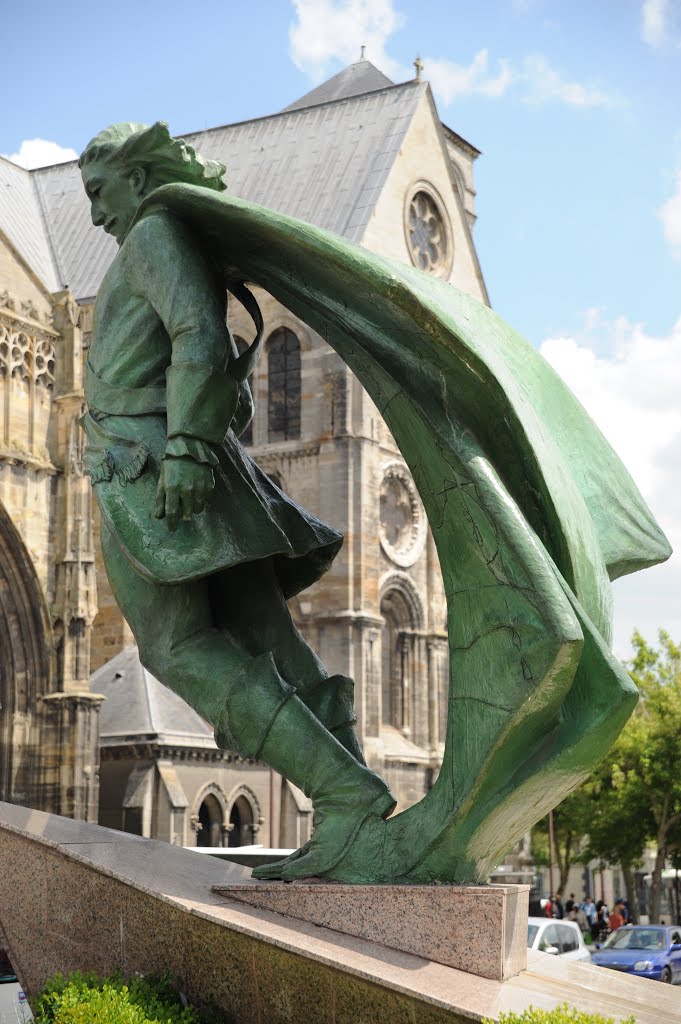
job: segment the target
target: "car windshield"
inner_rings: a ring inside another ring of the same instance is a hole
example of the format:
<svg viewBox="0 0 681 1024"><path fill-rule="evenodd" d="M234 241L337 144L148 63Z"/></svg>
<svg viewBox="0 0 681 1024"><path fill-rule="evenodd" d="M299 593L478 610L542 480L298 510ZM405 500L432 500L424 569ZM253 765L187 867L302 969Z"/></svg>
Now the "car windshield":
<svg viewBox="0 0 681 1024"><path fill-rule="evenodd" d="M602 949L659 950L666 950L666 934L662 928L621 928L612 933L603 945Z"/></svg>
<svg viewBox="0 0 681 1024"><path fill-rule="evenodd" d="M539 929L538 925L528 925L528 937L527 944L528 948L532 947L537 934Z"/></svg>

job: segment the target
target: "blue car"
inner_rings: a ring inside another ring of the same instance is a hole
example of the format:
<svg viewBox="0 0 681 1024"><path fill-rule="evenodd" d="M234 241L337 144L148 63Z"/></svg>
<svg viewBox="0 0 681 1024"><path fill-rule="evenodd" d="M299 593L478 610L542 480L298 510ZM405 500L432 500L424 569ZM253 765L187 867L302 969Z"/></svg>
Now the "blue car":
<svg viewBox="0 0 681 1024"><path fill-rule="evenodd" d="M681 928L677 926L626 926L618 929L611 934L603 945L593 951L591 959L592 963L615 970L672 984L681 982Z"/></svg>

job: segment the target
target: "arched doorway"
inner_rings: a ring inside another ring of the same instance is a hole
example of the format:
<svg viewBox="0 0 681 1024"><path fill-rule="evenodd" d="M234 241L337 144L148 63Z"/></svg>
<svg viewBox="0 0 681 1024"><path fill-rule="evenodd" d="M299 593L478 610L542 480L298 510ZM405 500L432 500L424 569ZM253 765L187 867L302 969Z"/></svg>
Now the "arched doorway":
<svg viewBox="0 0 681 1024"><path fill-rule="evenodd" d="M53 690L52 633L45 599L30 556L4 505L0 501L0 800L36 805L38 780L35 776L37 767L32 753L37 746L35 733L38 724L34 721L37 698Z"/></svg>
<svg viewBox="0 0 681 1024"><path fill-rule="evenodd" d="M223 843L223 833L224 819L222 806L214 794L208 793L204 798L199 808L198 817L199 828L197 834L197 847L221 847Z"/></svg>
<svg viewBox="0 0 681 1024"><path fill-rule="evenodd" d="M252 805L246 796L242 794L236 798L231 808L229 822L231 828L228 835L228 847L234 847L252 845L254 840L254 814Z"/></svg>

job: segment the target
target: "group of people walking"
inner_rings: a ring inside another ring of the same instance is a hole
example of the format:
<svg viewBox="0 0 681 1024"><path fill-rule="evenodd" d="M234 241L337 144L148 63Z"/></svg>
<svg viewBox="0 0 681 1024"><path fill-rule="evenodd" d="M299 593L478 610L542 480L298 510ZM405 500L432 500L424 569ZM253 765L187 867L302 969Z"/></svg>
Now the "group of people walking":
<svg viewBox="0 0 681 1024"><path fill-rule="evenodd" d="M631 916L625 900L617 899L611 912L603 899L595 902L588 894L581 903L575 899L575 894L571 893L569 899L562 903L562 893L558 892L546 902L544 910L547 917L574 921L579 925L586 942L603 942L611 932L631 922Z"/></svg>

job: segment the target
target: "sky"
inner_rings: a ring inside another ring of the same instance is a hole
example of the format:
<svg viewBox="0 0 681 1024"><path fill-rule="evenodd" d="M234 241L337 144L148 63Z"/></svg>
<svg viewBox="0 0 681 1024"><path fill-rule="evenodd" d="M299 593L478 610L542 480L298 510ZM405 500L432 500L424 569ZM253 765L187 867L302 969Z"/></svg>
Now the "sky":
<svg viewBox="0 0 681 1024"><path fill-rule="evenodd" d="M168 121L174 135L273 113L358 58L363 44L368 58L397 83L414 77L413 60L420 55L442 120L483 152L476 164L476 246L493 308L542 351L577 394L629 468L677 552L668 563L615 583L615 652L626 658L634 628L653 642L661 627L681 642L681 86L681 0L251 0L206 0L196 8L182 0L120 0L114 5L26 0L3 11L3 113L0 122L0 153L32 167L73 157L102 127L119 120Z"/></svg>

